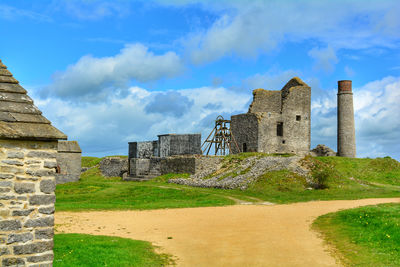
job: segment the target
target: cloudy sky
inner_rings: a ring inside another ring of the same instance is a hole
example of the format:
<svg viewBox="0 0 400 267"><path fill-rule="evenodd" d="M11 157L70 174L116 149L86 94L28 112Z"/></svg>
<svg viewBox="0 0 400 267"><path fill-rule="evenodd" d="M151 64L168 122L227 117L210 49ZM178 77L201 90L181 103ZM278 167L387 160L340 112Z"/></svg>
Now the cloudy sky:
<svg viewBox="0 0 400 267"><path fill-rule="evenodd" d="M212 129L215 117L220 114L227 118L231 115L246 112L255 88L278 90L293 76L298 76L312 87L312 145L325 144L336 150L336 102L337 80L353 79L357 148L358 157L375 157L390 156L400 160L400 15L400 1L369 0L295 1L184 0L158 1L44 0L40 1L2 0L0 4L0 58L26 89L47 118L57 127L68 135L70 140L78 140L85 155L97 156L127 154L127 142L156 139L157 134L201 132L205 136Z"/></svg>

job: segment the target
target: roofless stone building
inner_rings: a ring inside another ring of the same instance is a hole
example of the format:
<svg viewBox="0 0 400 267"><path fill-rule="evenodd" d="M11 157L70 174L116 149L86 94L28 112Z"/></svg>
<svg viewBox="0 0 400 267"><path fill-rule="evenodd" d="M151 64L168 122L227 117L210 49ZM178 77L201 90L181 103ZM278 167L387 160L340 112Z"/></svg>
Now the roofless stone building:
<svg viewBox="0 0 400 267"><path fill-rule="evenodd" d="M55 197L55 175L57 164L56 160L58 140L67 138L67 136L51 125L50 121L46 119L34 104L32 100L0 60L0 266L52 266L53 256L54 211Z"/></svg>
<svg viewBox="0 0 400 267"><path fill-rule="evenodd" d="M305 154L309 153L310 147L311 88L298 77L294 77L279 91L273 91L261 89L257 89L253 91L253 101L250 106L248 113L231 116L231 132L237 143L240 150L239 152L236 146L232 146L232 153L247 152L280 153L288 153Z"/></svg>

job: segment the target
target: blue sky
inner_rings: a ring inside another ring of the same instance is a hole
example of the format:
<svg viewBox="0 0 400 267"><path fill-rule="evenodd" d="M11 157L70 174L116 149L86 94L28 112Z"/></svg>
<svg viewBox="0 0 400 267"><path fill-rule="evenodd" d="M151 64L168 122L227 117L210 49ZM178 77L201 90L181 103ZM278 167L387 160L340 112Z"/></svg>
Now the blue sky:
<svg viewBox="0 0 400 267"><path fill-rule="evenodd" d="M400 160L400 15L400 1L392 1L343 1L236 1L232 0L210 1L183 0L167 1L122 1L66 0L53 1L1 0L0 5L0 57L33 98L36 104L56 127L68 134L70 140L78 140L85 155L101 156L127 153L127 141L155 140L157 134L170 133L201 132L205 137L212 128L215 117L219 114L226 116L246 112L255 88L278 90L293 76L298 76L312 87L312 145L325 144L336 150L336 93L338 80L353 79L357 146L357 154L361 157L373 157L390 156Z"/></svg>

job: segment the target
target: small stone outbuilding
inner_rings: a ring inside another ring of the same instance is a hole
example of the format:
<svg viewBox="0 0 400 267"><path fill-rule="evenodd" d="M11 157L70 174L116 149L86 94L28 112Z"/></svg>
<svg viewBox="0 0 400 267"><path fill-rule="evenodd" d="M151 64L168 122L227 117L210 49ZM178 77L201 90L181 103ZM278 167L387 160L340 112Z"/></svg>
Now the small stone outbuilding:
<svg viewBox="0 0 400 267"><path fill-rule="evenodd" d="M67 136L51 125L34 104L32 100L0 60L0 266L52 266L53 258L53 249L55 189L55 175L57 164L56 160L58 140L67 138Z"/></svg>
<svg viewBox="0 0 400 267"><path fill-rule="evenodd" d="M58 172L56 175L56 183L59 184L78 181L80 179L81 169L81 156L82 152L80 147L77 141L58 141L58 152L57 156Z"/></svg>

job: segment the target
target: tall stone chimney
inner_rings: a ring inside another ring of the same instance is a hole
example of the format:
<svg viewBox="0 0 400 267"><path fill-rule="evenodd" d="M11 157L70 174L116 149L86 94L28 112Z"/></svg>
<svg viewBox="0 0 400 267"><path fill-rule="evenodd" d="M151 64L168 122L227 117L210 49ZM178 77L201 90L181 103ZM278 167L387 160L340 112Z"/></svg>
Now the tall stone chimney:
<svg viewBox="0 0 400 267"><path fill-rule="evenodd" d="M338 82L338 88L337 117L337 121L338 125L337 130L337 146L338 156L345 157L356 158L355 128L354 121L353 96L352 89L352 80L342 80Z"/></svg>

